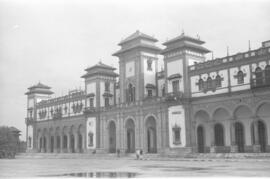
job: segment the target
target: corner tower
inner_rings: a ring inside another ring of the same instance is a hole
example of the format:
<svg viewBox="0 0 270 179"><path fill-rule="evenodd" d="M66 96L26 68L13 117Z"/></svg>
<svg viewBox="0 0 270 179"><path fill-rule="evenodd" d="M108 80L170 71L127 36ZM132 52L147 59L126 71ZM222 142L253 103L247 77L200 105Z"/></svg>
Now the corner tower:
<svg viewBox="0 0 270 179"><path fill-rule="evenodd" d="M24 94L27 95L27 115L25 119L26 127L26 135L27 147L27 151L32 151L33 149L37 149L37 139L34 138L34 136L38 136L34 133L36 133L35 128L35 122L37 118L37 113L36 104L41 101L49 99L53 93L50 89L52 88L50 87L45 85L39 82L39 83L33 86L29 87L27 92Z"/></svg>
<svg viewBox="0 0 270 179"><path fill-rule="evenodd" d="M113 54L113 56L117 56L119 59L119 71L120 75L119 79L120 91L120 103L132 103L136 101L143 100L147 96L148 90L147 90L149 86L156 86L156 78L155 80L157 69L157 63L158 59L157 55L158 55L161 49L156 46L155 44L158 40L150 36L140 32L141 31L137 31L117 44L122 47L120 50ZM156 92L154 89L153 91L154 95Z"/></svg>

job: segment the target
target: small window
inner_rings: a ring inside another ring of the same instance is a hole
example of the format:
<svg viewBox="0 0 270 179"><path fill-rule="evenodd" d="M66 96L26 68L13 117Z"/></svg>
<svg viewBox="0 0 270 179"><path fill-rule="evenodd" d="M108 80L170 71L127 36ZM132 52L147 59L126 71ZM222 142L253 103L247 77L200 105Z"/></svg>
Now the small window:
<svg viewBox="0 0 270 179"><path fill-rule="evenodd" d="M152 71L152 60L150 59L148 60L147 61L147 69L148 71Z"/></svg>
<svg viewBox="0 0 270 179"><path fill-rule="evenodd" d="M88 144L89 148L91 146L93 146L93 133L89 132L91 133L88 133Z"/></svg>
<svg viewBox="0 0 270 179"><path fill-rule="evenodd" d="M244 82L244 73L241 71L240 70L237 74L237 83L239 84L243 84Z"/></svg>
<svg viewBox="0 0 270 179"><path fill-rule="evenodd" d="M108 92L110 91L110 83L109 82L105 82L105 91Z"/></svg>
<svg viewBox="0 0 270 179"><path fill-rule="evenodd" d="M172 143L177 144L181 144L181 128L177 126L178 127L174 127L173 130L173 136L174 134L173 138L174 137L173 141L175 141Z"/></svg>
<svg viewBox="0 0 270 179"><path fill-rule="evenodd" d="M174 93L180 92L179 91L179 80L174 80L173 82L172 80L173 92Z"/></svg>
<svg viewBox="0 0 270 179"><path fill-rule="evenodd" d="M148 97L152 97L152 90L150 89L147 90L148 94Z"/></svg>
<svg viewBox="0 0 270 179"><path fill-rule="evenodd" d="M94 107L94 98L90 98L89 100L89 104L90 108Z"/></svg>

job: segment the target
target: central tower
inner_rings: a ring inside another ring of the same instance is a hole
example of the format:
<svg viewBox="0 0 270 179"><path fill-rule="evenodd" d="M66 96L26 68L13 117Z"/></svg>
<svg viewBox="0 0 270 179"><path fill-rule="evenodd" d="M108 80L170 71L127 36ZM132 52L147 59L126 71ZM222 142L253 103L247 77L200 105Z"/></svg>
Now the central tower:
<svg viewBox="0 0 270 179"><path fill-rule="evenodd" d="M154 45L158 40L137 30L137 31L122 41L117 45L122 46L120 50L113 54L113 56L117 56L119 59L119 69L120 77L119 75L120 95L120 103L132 103L136 101L142 100L151 93L151 95L156 95L156 90L154 90L156 85L156 78L155 80L157 70L158 58L157 56L161 50L161 49Z"/></svg>

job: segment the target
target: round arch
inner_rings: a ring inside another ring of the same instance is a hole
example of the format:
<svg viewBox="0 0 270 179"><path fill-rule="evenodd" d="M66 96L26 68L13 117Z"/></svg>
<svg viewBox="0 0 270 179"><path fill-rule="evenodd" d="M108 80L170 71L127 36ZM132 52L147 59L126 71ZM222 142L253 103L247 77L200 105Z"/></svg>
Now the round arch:
<svg viewBox="0 0 270 179"><path fill-rule="evenodd" d="M256 116L259 116L261 118L270 118L270 109L269 111L270 107L270 103L269 101L265 101L261 103L256 107L256 113L255 111Z"/></svg>
<svg viewBox="0 0 270 179"><path fill-rule="evenodd" d="M240 105L236 107L233 112L233 117L236 119L244 119L251 118L253 115L252 111L249 106L245 105Z"/></svg>
<svg viewBox="0 0 270 179"><path fill-rule="evenodd" d="M210 121L210 116L208 112L204 110L199 110L194 114L194 118L197 123L202 123Z"/></svg>
<svg viewBox="0 0 270 179"><path fill-rule="evenodd" d="M134 153L135 151L135 124L133 119L131 118L127 119L126 119L125 123L126 139L126 147L127 153Z"/></svg>
<svg viewBox="0 0 270 179"><path fill-rule="evenodd" d="M231 114L230 114L229 110L225 109L227 108L221 107L219 107L215 109L212 115L212 119L218 121L222 121L227 120L231 118Z"/></svg>
<svg viewBox="0 0 270 179"><path fill-rule="evenodd" d="M157 135L156 118L153 116L155 115L148 115L145 121L146 139L147 152L150 153L156 153L157 151Z"/></svg>

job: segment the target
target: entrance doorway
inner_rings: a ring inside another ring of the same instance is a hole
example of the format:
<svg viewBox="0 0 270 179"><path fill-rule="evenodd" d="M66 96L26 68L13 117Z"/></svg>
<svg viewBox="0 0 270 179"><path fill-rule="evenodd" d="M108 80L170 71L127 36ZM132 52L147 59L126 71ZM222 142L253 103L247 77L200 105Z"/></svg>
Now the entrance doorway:
<svg viewBox="0 0 270 179"><path fill-rule="evenodd" d="M128 119L126 123L126 133L127 149L127 153L134 153L135 151L135 127L134 123L132 119Z"/></svg>
<svg viewBox="0 0 270 179"><path fill-rule="evenodd" d="M109 124L109 132L108 130L109 138L109 153L115 153L116 151L116 127L115 122L111 121Z"/></svg>
<svg viewBox="0 0 270 179"><path fill-rule="evenodd" d="M78 134L78 146L79 152L82 152L82 141L83 143L82 139L82 135L80 134Z"/></svg>
<svg viewBox="0 0 270 179"><path fill-rule="evenodd" d="M258 121L258 131L259 135L258 133L259 139L259 143L261 147L261 152L265 152L266 150L266 134L265 125L262 121Z"/></svg>
<svg viewBox="0 0 270 179"><path fill-rule="evenodd" d="M147 139L147 152L150 153L157 153L157 149L156 134L156 123L155 118L151 116L151 117L148 118L146 122L146 129L147 137L146 135Z"/></svg>
<svg viewBox="0 0 270 179"><path fill-rule="evenodd" d="M54 147L54 138L55 137L51 136L50 143L51 144L50 147L50 152L53 153Z"/></svg>
<svg viewBox="0 0 270 179"><path fill-rule="evenodd" d="M71 153L74 153L75 151L75 141L74 136L75 135L71 134L70 139L70 145Z"/></svg>
<svg viewBox="0 0 270 179"><path fill-rule="evenodd" d="M205 149L204 142L204 130L202 126L199 126L197 129L197 141L198 149L198 153L204 153L204 147Z"/></svg>
<svg viewBox="0 0 270 179"><path fill-rule="evenodd" d="M244 152L244 129L242 124L238 122L236 122L235 125L235 138L236 144L238 147L238 152Z"/></svg>

